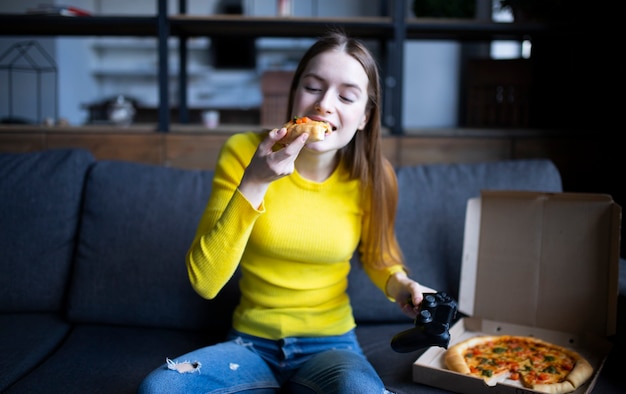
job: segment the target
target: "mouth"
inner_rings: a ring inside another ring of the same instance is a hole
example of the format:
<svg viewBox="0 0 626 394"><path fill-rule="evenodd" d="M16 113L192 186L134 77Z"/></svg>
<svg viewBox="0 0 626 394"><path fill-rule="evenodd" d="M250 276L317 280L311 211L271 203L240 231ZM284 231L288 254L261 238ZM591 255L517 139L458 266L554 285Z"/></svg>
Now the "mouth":
<svg viewBox="0 0 626 394"><path fill-rule="evenodd" d="M337 127L332 124L328 121L318 117L313 116L309 116L309 118L316 121L323 122L329 125L332 131L336 131L337 129Z"/></svg>

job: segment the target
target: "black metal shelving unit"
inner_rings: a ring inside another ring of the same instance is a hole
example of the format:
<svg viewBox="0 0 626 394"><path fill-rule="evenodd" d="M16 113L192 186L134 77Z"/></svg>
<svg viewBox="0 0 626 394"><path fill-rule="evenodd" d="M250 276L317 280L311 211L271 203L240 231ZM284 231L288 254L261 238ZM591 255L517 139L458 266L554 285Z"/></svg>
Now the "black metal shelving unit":
<svg viewBox="0 0 626 394"><path fill-rule="evenodd" d="M167 42L170 37L178 37L180 44L179 105L180 123L188 123L188 113L186 93L187 75L187 38L198 36L227 35L253 37L315 37L323 34L329 26L339 25L351 35L364 39L374 39L379 41L383 49L382 76L385 88L384 109L386 115L383 121L393 134L402 134L402 80L405 40L434 39L462 41L487 41L499 39L509 39L520 40L532 37L574 33L566 26L549 26L542 24L513 24L471 20L427 19L407 18L404 0L381 1L381 17L322 18L278 17L256 17L225 15L215 15L199 16L186 14L186 0L178 0L178 14L168 15L167 0L158 0L157 16L138 17L134 16L100 16L78 17L32 15L24 14L0 14L0 36L131 36L156 37L158 41L159 63L159 111L158 132L168 132L170 128L170 106L168 96L168 81Z"/></svg>

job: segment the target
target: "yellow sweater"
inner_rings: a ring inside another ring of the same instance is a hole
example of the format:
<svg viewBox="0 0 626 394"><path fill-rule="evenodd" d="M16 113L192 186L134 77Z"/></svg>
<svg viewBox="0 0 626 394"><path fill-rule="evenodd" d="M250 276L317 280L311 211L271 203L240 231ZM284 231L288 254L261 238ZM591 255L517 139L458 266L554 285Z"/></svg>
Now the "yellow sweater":
<svg viewBox="0 0 626 394"><path fill-rule="evenodd" d="M363 206L358 180L350 180L347 172L340 167L326 180L320 183L304 179L296 172L271 184L260 207L253 207L237 189L240 180L261 139L258 133L249 132L231 136L222 149L216 167L211 195L198 227L195 239L187 255L187 269L193 288L204 298L213 299L241 265L242 275L240 285L242 297L233 317L233 327L242 332L270 339L278 339L291 336L319 336L343 334L355 326L349 298L346 292L350 267L350 259L359 244L367 211ZM373 282L383 291L390 275L403 269L399 265L383 270L365 269Z"/></svg>

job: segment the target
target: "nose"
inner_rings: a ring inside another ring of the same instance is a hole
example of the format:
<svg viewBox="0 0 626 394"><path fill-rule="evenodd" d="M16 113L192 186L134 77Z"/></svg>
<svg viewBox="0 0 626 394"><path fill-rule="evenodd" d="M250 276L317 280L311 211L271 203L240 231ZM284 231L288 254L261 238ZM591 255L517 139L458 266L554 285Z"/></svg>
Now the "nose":
<svg viewBox="0 0 626 394"><path fill-rule="evenodd" d="M329 98L327 93L325 95L321 97L319 101L315 104L315 109L320 113L325 113L323 114L331 113L332 111L332 106L330 96Z"/></svg>

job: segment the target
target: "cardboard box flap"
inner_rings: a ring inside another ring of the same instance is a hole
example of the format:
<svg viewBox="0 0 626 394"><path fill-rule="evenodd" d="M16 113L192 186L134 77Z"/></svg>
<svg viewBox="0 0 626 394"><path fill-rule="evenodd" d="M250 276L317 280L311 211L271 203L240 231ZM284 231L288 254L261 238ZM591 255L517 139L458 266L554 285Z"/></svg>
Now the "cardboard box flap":
<svg viewBox="0 0 626 394"><path fill-rule="evenodd" d="M607 195L576 193L548 193L505 191L482 191L481 197L468 201L458 310L470 316L572 333L590 332L602 336L615 334L618 288L619 239L622 209Z"/></svg>

